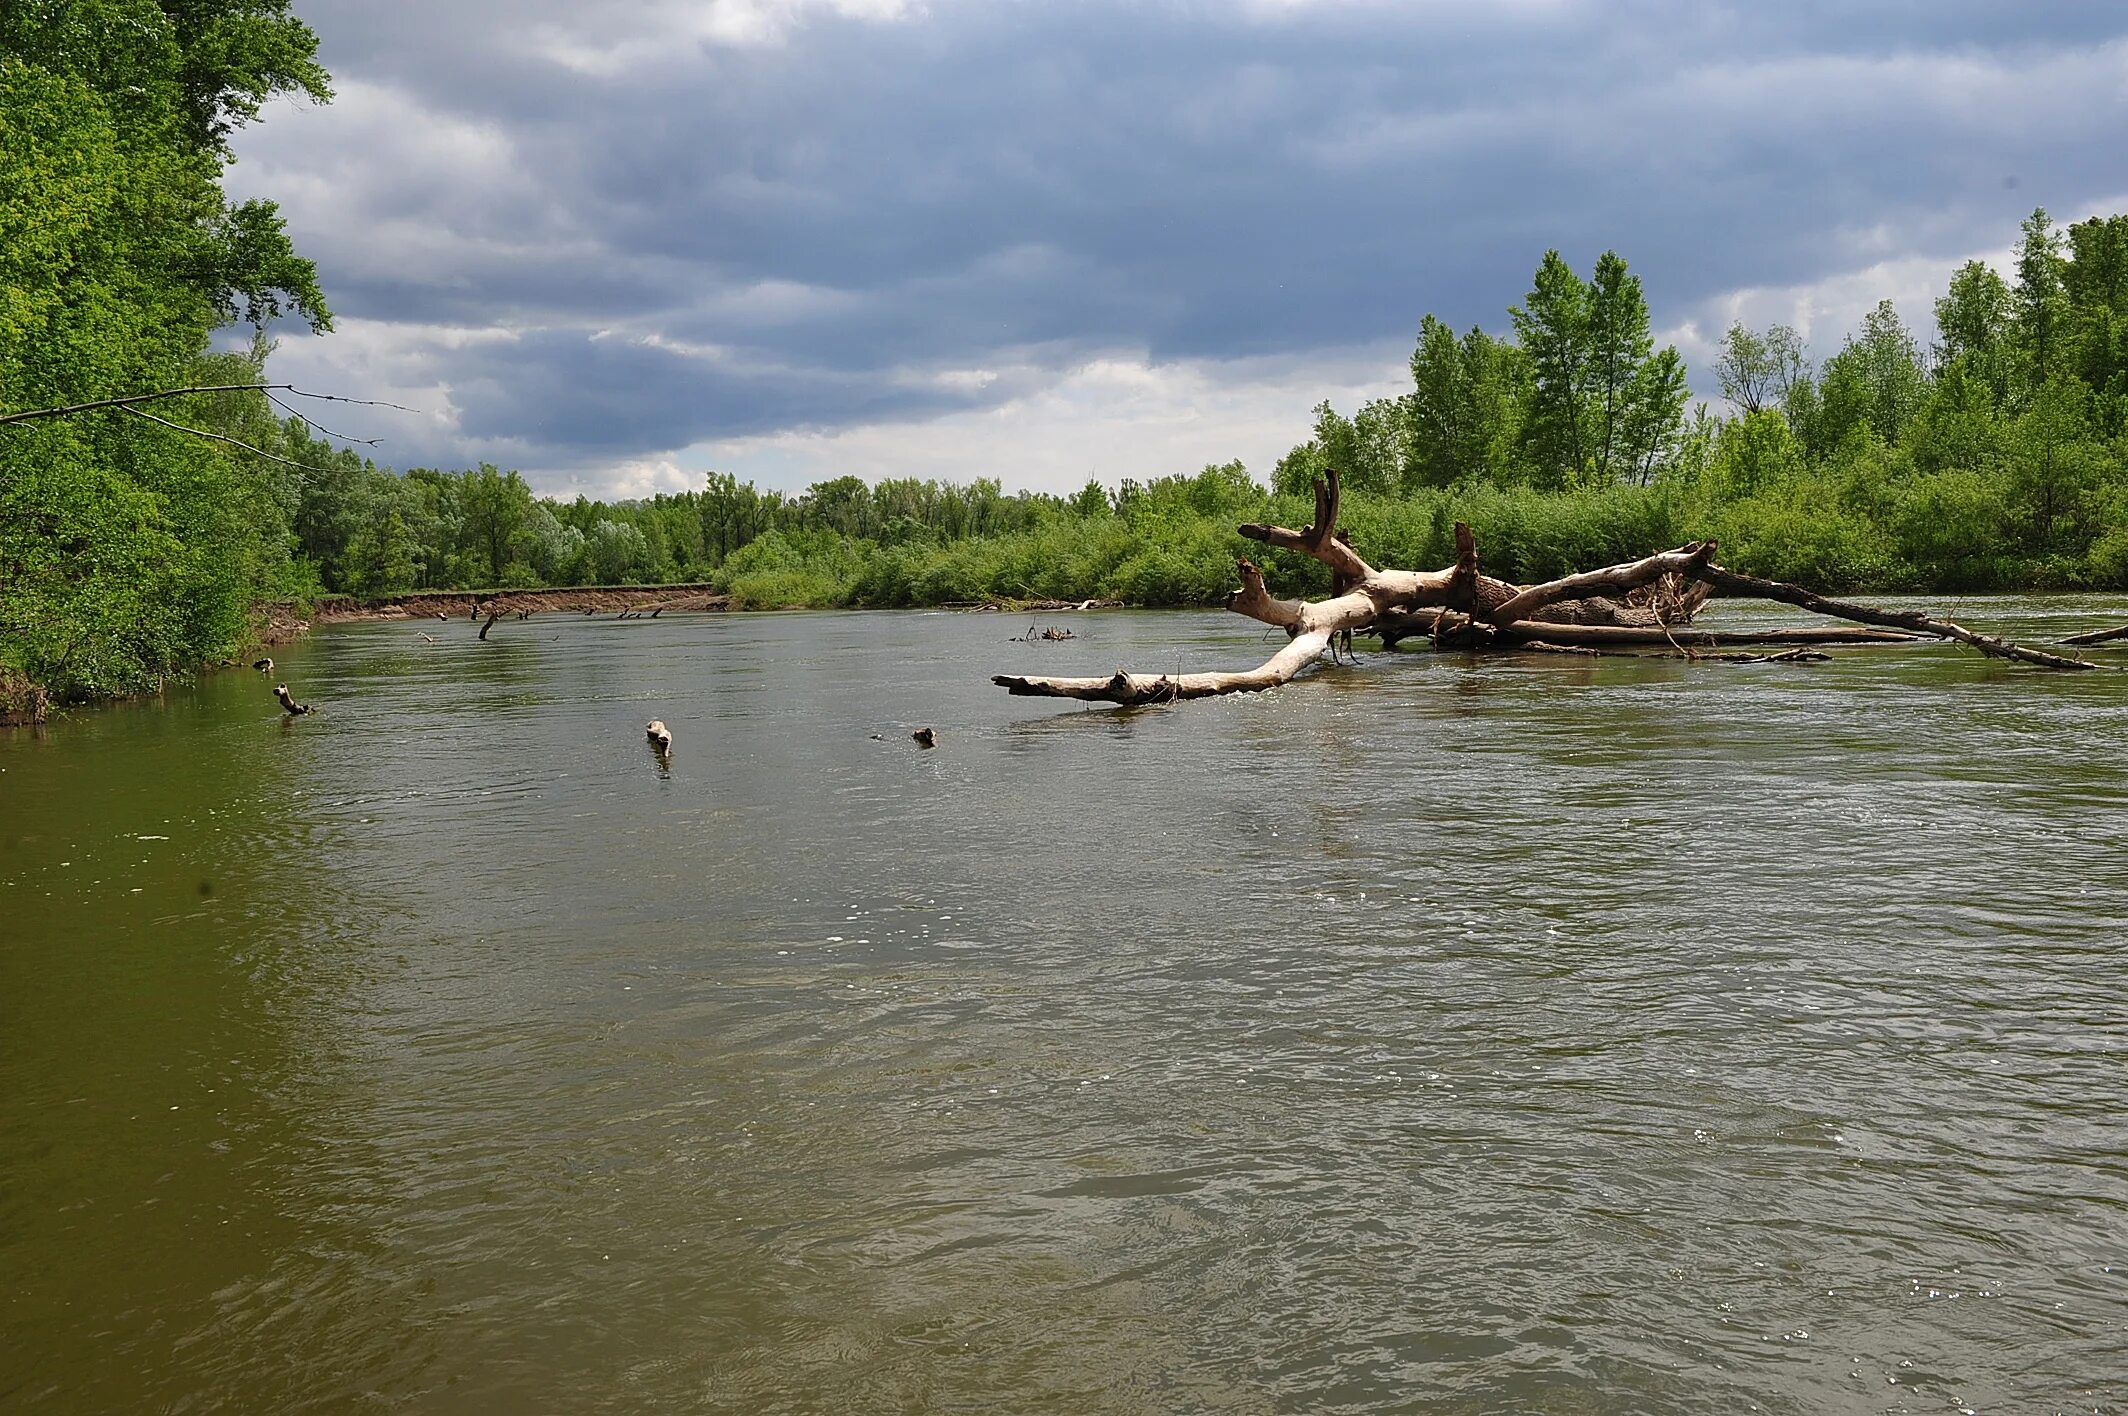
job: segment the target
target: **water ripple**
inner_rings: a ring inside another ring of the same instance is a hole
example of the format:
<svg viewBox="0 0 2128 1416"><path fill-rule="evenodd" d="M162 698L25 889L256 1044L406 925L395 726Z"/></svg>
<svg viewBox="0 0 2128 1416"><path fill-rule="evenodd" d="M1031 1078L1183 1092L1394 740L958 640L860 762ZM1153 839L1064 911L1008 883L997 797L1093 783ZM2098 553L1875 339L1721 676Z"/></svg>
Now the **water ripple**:
<svg viewBox="0 0 2128 1416"><path fill-rule="evenodd" d="M240 675L42 744L0 743L11 821L0 855L7 998L0 1261L24 1279L0 1313L0 1401L59 1409L521 1409L1624 1412L2119 1409L2128 1401L2128 1139L2116 1117L2128 1025L2115 984L2128 915L2128 772L2113 749L2128 715L2117 688L2009 671L1939 648L1855 651L1814 667L1390 656L1268 695L1122 714L1007 700L990 671L1109 672L1120 662L1249 662L1264 646L1218 616L1099 615L1068 644L1020 645L986 617L845 615L501 625L484 645L461 623L418 650L404 625L349 626L291 648L282 666L325 711L290 728ZM1976 627L2046 632L2128 607L2027 602L1965 605ZM640 741L651 716L678 738L664 771Z"/></svg>

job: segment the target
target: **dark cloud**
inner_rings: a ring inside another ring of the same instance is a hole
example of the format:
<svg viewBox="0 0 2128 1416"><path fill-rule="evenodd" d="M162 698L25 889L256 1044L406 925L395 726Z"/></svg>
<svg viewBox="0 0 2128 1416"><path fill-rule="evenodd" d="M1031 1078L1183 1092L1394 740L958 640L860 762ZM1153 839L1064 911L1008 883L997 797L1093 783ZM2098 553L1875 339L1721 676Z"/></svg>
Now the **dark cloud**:
<svg viewBox="0 0 2128 1416"><path fill-rule="evenodd" d="M1951 258L2008 241L2034 202L2069 209L2119 193L2128 12L2095 5L1497 4L943 4L881 20L820 4L409 6L333 0L304 5L344 92L339 106L301 119L278 113L244 139L237 182L280 197L343 315L368 322L514 331L442 358L467 438L517 438L530 462L576 466L748 433L925 416L1011 391L1009 379L976 393L931 374L1122 349L1165 359L1225 359L1409 338L1423 312L1499 328L1547 246L1583 267L1614 246L1642 273L1660 322L1739 287L1806 284L1894 256Z"/></svg>
<svg viewBox="0 0 2128 1416"><path fill-rule="evenodd" d="M505 343L484 345L462 354L453 375L463 430L481 442L516 440L618 457L682 446L708 433L739 437L788 428L807 429L853 421L922 416L970 406L968 397L945 388L907 389L866 373L852 374L809 368L773 368L616 337L587 337L573 331L545 330Z"/></svg>

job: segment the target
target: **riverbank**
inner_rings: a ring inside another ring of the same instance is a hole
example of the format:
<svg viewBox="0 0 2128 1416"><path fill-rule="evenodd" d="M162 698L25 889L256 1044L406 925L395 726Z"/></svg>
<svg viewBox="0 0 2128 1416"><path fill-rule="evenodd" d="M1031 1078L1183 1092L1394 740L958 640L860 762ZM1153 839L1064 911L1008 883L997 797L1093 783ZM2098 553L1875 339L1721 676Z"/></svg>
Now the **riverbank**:
<svg viewBox="0 0 2128 1416"><path fill-rule="evenodd" d="M373 597L330 595L311 601L275 601L253 607L253 634L237 656L200 665L201 669L234 667L248 660L252 651L290 643L318 625L393 620L434 620L526 617L538 613L620 614L721 613L734 608L732 599L705 582L654 585L602 586L532 589L437 590ZM18 673L0 671L0 728L38 725L46 721L56 701L47 686ZM126 695L118 695L87 702L116 702Z"/></svg>
<svg viewBox="0 0 2128 1416"><path fill-rule="evenodd" d="M315 600L310 623L340 623L392 619L435 619L501 617L559 612L600 613L726 612L734 607L731 598L705 582L656 585L597 586L530 589L440 590L376 597L330 596Z"/></svg>
<svg viewBox="0 0 2128 1416"><path fill-rule="evenodd" d="M731 599L704 582L646 586L600 586L521 590L437 590L373 597L326 595L308 603L280 602L259 606L255 642L263 648L288 643L316 625L406 619L435 620L525 617L537 613L604 613L724 612L733 608Z"/></svg>
<svg viewBox="0 0 2128 1416"><path fill-rule="evenodd" d="M265 606L260 641L267 645L286 642L315 625L401 619L471 619L521 617L539 613L730 613L751 608L706 581L655 585L569 587L522 590L437 590L378 597L328 596L314 600L306 616L292 602ZM957 601L919 607L981 613L1076 612L1127 607L1123 600L1096 598L1072 600L992 597L978 601ZM796 606L800 608L848 608L841 606Z"/></svg>
<svg viewBox="0 0 2128 1416"><path fill-rule="evenodd" d="M372 597L328 594L309 601L268 601L253 608L253 631L240 654L200 665L201 669L238 667L248 661L255 650L273 648L294 641L319 625L395 621L513 619L539 614L606 614L652 617L673 614L740 612L750 607L705 581L649 585L595 586L524 589L433 590ZM42 725L57 702L45 686L20 674L0 672L0 728ZM1111 599L1060 600L992 598L929 607L976 613L1065 613L1124 607L1124 602ZM126 694L80 701L95 703L122 701Z"/></svg>

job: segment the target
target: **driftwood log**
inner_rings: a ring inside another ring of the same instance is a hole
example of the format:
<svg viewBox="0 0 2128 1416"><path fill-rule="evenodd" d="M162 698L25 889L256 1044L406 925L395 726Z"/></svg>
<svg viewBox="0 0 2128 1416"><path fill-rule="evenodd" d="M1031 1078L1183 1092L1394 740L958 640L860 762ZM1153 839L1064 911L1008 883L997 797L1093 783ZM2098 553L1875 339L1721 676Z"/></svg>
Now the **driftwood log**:
<svg viewBox="0 0 2128 1416"><path fill-rule="evenodd" d="M1985 654L2060 670L2088 670L2097 666L1971 631L1920 611L1888 610L1831 599L1799 587L1730 571L1715 562L1716 542L1700 541L1631 561L1526 587L1483 574L1471 528L1456 524L1456 565L1434 572L1373 568L1335 531L1340 493L1336 472L1315 484L1315 520L1302 531L1253 523L1238 527L1241 536L1312 557L1331 570L1333 595L1321 601L1283 600L1270 593L1260 569L1244 557L1237 564L1241 586L1228 597L1226 609L1285 630L1290 642L1253 670L1149 675L1120 669L1110 677L993 676L1012 695L1060 697L1133 706L1277 687L1314 665L1339 635L1355 631L1380 632L1389 643L1424 632L1438 645L1576 652L1626 645L1690 647L1908 642L1923 636L1959 641ZM1672 628L1712 593L1779 601L1868 628L1814 628L1713 633Z"/></svg>
<svg viewBox="0 0 2128 1416"><path fill-rule="evenodd" d="M1567 624L1538 621L1523 621L1503 627L1505 642L1519 648L1540 639L1553 644L1597 651L1642 648L1713 648L1759 646L1848 645L1913 642L1923 636L1909 632L1864 627L1808 626L1747 630L1713 630L1667 625L1646 628L1609 624ZM1442 612L1433 608L1386 611L1374 626L1374 632L1389 649L1409 638L1433 638Z"/></svg>

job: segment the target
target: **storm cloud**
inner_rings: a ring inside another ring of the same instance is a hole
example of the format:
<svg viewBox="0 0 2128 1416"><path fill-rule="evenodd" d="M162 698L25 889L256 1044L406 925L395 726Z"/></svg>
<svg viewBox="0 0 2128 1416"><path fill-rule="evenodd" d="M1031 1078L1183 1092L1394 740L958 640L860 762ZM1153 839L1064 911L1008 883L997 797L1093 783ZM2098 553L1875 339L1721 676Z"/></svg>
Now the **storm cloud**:
<svg viewBox="0 0 2128 1416"><path fill-rule="evenodd" d="M1547 247L1583 268L1613 247L1644 277L1656 322L1697 364L1732 316L1801 323L1821 354L1881 295L1925 328L1928 296L1958 260L2004 248L2035 204L2065 219L2128 206L2117 135L2128 128L2128 12L2090 5L1889 5L1223 3L558 3L425 5L307 0L341 96L323 110L277 108L240 137L231 190L278 199L300 247L317 260L342 331L318 340L284 332L278 370L337 391L406 402L424 416L380 415L394 464L504 461L548 487L630 492L694 482L711 465L773 483L980 467L1014 486L1177 471L1239 455L1258 465L1301 435L1318 398L1350 401L1395 383L1422 314L1499 329Z"/></svg>

